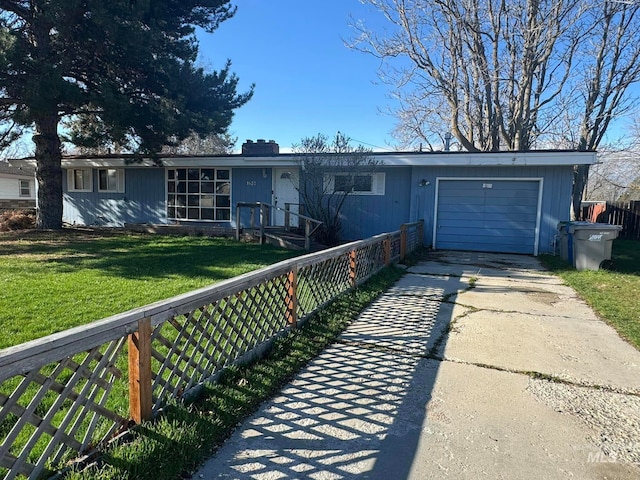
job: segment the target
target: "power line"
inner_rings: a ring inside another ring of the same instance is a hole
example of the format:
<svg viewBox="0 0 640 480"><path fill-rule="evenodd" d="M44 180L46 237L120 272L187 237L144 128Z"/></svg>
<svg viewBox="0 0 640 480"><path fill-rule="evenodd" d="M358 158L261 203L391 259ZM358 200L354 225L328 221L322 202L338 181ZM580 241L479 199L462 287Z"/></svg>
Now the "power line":
<svg viewBox="0 0 640 480"><path fill-rule="evenodd" d="M357 139L351 138L353 141L367 146L386 151L390 152L394 152L398 150L388 148L386 147L382 147L365 142Z"/></svg>

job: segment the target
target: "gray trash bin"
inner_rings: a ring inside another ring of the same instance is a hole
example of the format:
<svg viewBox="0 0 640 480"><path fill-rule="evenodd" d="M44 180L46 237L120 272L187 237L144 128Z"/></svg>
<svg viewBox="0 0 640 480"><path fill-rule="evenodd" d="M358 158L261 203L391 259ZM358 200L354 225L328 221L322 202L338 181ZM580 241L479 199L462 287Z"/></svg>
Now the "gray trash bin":
<svg viewBox="0 0 640 480"><path fill-rule="evenodd" d="M581 222L572 222L567 225L569 250L573 249L573 263L577 270L598 270L603 261L611 259L612 241L617 238L622 226L601 223Z"/></svg>

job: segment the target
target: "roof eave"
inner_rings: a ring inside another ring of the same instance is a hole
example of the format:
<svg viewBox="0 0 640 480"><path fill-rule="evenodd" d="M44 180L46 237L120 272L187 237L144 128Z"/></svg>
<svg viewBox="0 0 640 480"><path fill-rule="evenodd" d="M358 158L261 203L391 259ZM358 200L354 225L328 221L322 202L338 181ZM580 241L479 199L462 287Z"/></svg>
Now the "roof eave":
<svg viewBox="0 0 640 480"><path fill-rule="evenodd" d="M558 166L591 165L597 163L596 152L556 151L531 151L529 152L494 152L471 153L467 152L454 154L446 153L423 154L419 153L394 154L381 156L380 159L384 165L393 166L495 166L503 167L518 166Z"/></svg>
<svg viewBox="0 0 640 480"><path fill-rule="evenodd" d="M549 166L592 165L597 163L596 152L560 151L529 151L525 152L410 152L372 153L370 157L386 166L497 166L501 167L516 166ZM159 158L163 167L196 167L217 166L240 167L285 167L297 165L300 161L300 157L292 154L281 154L270 156L244 156L240 155L218 156L168 156ZM141 167L158 167L157 163L150 159L134 161L134 157L110 155L108 156L82 156L63 157L62 168ZM36 163L34 158L24 158L10 161L13 166L34 168Z"/></svg>

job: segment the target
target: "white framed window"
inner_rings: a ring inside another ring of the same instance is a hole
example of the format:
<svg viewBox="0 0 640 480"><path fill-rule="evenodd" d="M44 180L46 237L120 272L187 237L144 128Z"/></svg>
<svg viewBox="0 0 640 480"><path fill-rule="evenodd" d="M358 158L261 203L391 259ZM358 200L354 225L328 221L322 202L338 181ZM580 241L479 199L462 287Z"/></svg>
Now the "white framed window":
<svg viewBox="0 0 640 480"><path fill-rule="evenodd" d="M71 192L93 192L93 181L92 170L88 168L67 169L67 178L68 182L67 189Z"/></svg>
<svg viewBox="0 0 640 480"><path fill-rule="evenodd" d="M169 168L167 172L167 215L169 219L180 220L221 221L231 221L231 170L227 168Z"/></svg>
<svg viewBox="0 0 640 480"><path fill-rule="evenodd" d="M125 189L125 178L124 169L102 168L104 169L98 169L98 192L111 192L124 193Z"/></svg>
<svg viewBox="0 0 640 480"><path fill-rule="evenodd" d="M19 196L22 197L31 197L31 193L30 182L29 180L19 180Z"/></svg>
<svg viewBox="0 0 640 480"><path fill-rule="evenodd" d="M328 185L328 192L347 192L351 195L385 195L385 173L364 173L360 174L348 173L336 173L329 175L327 179Z"/></svg>

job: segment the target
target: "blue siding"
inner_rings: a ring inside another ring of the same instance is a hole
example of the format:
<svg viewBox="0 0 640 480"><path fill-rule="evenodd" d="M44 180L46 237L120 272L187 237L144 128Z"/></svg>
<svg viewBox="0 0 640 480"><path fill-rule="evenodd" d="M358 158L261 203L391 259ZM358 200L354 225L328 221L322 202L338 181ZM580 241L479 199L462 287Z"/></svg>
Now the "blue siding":
<svg viewBox="0 0 640 480"><path fill-rule="evenodd" d="M409 187L411 182L411 167L388 167L377 169L377 172L385 173L385 195L349 195L342 209L343 218L342 222L343 226L342 236L343 240L353 240L367 237L381 233L398 230L401 224L410 221L411 188Z"/></svg>
<svg viewBox="0 0 640 480"><path fill-rule="evenodd" d="M343 239L348 240L363 238L383 232L397 230L402 223L425 219L425 245L432 245L435 205L435 187L437 178L543 178L542 205L539 235L539 253L552 252L558 221L569 220L573 169L569 166L527 167L450 167L426 166L422 167L399 166L395 167L383 167L379 171L385 173L385 195L350 195L343 208ZM125 168L125 193L97 193L97 169L93 170L95 191L86 193L76 192L67 192L66 174L63 179L64 195L64 220L72 223L120 226L126 223L166 223L166 177L164 168L142 167ZM272 202L272 168L232 168L232 218L235 217L235 203L240 202ZM527 215L535 214L535 207L528 206L520 211L513 210L510 214L503 211L494 213L511 222L517 222L516 217L527 223ZM473 207L458 205L451 201L450 209L468 209ZM473 192L467 192L470 199Z"/></svg>
<svg viewBox="0 0 640 480"><path fill-rule="evenodd" d="M87 225L122 226L126 223L166 223L166 205L165 168L140 167L140 168L125 168L125 193L108 193L98 192L97 169L93 169L93 192L68 192L66 173L63 178L63 220L72 224Z"/></svg>
<svg viewBox="0 0 640 480"><path fill-rule="evenodd" d="M233 168L232 173L232 220L231 224L235 227L235 207L238 202L255 202L272 203L272 168ZM250 213L249 209L242 209L242 225L248 226L250 222Z"/></svg>
<svg viewBox="0 0 640 480"><path fill-rule="evenodd" d="M542 210L539 234L539 253L553 253L554 236L557 232L557 222L570 219L570 210L573 167L569 166L542 166L538 167L414 167L412 171L411 180L412 201L410 214L411 222L421 218L425 220L425 234L424 243L428 246L432 245L435 207L435 191L436 179L440 177L479 178L543 178ZM418 186L422 179L430 183L425 186Z"/></svg>
<svg viewBox="0 0 640 480"><path fill-rule="evenodd" d="M64 221L81 225L121 226L127 223L143 223L162 224L167 223L166 210L166 181L165 168L141 167L139 168L125 168L125 193L103 193L97 191L97 169L93 169L93 192L68 192L66 175L63 176ZM240 202L272 202L272 174L270 168L234 168L231 173L232 183L232 219L235 215L235 203ZM235 219L231 222L215 223L219 225L235 225ZM248 217L248 211L243 213Z"/></svg>

